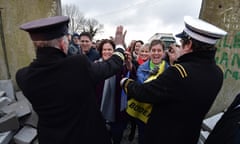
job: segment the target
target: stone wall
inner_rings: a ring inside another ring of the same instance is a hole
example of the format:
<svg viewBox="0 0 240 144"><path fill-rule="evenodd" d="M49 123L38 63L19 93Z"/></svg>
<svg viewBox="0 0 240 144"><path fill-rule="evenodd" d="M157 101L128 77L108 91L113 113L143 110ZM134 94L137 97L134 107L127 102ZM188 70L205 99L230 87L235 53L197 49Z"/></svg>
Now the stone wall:
<svg viewBox="0 0 240 144"><path fill-rule="evenodd" d="M227 108L232 101L235 97L240 91L240 25L239 21L240 21L240 0L203 0L200 14L200 18L205 20L222 28L228 32L228 35L223 38L222 40L218 41L217 45L216 45L218 49L216 59L217 63L223 68L224 74L224 83L219 95L212 108L208 115L211 115L219 112Z"/></svg>
<svg viewBox="0 0 240 144"><path fill-rule="evenodd" d="M0 80L8 79L12 79L17 90L17 86L15 80L15 74L18 69L29 64L35 56L34 48L30 39L27 33L19 29L19 26L23 23L40 18L53 16L57 15L61 15L61 0L0 0L0 59Z"/></svg>

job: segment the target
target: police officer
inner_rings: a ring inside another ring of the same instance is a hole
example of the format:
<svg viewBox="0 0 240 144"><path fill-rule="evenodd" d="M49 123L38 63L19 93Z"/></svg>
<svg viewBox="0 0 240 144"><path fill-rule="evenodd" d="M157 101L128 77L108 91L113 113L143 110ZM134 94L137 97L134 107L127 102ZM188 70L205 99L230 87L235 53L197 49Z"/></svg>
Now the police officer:
<svg viewBox="0 0 240 144"><path fill-rule="evenodd" d="M185 28L182 33L175 35L181 39L181 50L177 55L179 56L175 64L171 66L161 75L155 80L148 83L140 84L130 79L125 78L121 80L121 84L127 93L127 95L143 102L152 103L153 107L151 115L146 126L145 137L144 144L157 144L161 143L166 144L196 144L198 140L200 132L202 120L210 108L222 86L223 80L223 71L217 66L214 58L216 50L214 46L218 39L219 39L228 33L217 27L202 20L190 17L191 16L184 16Z"/></svg>
<svg viewBox="0 0 240 144"><path fill-rule="evenodd" d="M38 139L40 144L74 144L87 143L91 144L95 143L104 144L110 144L111 142L104 121L96 104L95 93L95 84L99 81L103 80L117 73L122 68L124 57L124 49L122 45L124 40L123 27L121 26L117 27L115 39L116 46L116 50L110 59L101 63L91 63L85 55L78 55L67 57L68 41L65 35L67 35L69 18L65 16L57 16L53 17L40 19L26 23L20 26L21 29L28 32L36 48L36 58L30 65L19 70L16 75L16 81L23 93L30 101L39 118L38 125Z"/></svg>

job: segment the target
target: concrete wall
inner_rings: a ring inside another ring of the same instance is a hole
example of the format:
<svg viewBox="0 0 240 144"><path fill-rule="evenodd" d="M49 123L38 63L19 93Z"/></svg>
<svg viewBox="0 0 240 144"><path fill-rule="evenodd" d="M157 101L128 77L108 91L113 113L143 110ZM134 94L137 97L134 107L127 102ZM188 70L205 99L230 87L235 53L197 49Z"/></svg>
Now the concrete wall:
<svg viewBox="0 0 240 144"><path fill-rule="evenodd" d="M240 93L240 22L240 0L203 0L200 14L200 18L205 20L222 28L228 32L228 35L222 40L218 41L217 45L218 49L216 59L217 63L223 68L224 74L225 80L224 78L224 83L222 89L209 114L210 115L214 114L221 111L229 106L229 105L238 93Z"/></svg>
<svg viewBox="0 0 240 144"><path fill-rule="evenodd" d="M20 25L26 22L40 18L53 16L57 15L61 15L61 0L0 0L0 29L1 29L1 22L2 24L2 29L0 32L1 39L0 37L0 80L8 79L12 79L14 83L15 88L17 88L15 81L15 74L18 69L29 64L35 56L34 48L30 39L27 33L19 29Z"/></svg>

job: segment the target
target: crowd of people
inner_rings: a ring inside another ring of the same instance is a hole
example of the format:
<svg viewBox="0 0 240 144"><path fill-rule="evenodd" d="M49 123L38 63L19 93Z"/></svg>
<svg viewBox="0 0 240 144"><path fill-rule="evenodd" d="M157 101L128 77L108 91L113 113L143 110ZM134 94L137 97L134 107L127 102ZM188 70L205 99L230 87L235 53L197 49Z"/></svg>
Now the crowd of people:
<svg viewBox="0 0 240 144"><path fill-rule="evenodd" d="M186 26L182 33L176 36L180 38L181 45L174 43L166 48L164 42L158 39L153 40L149 43L145 43L141 40L132 40L130 44L125 44L125 37L126 33L121 25L117 27L115 36L112 38L94 41L89 32L75 33L71 34L67 31L69 18L64 16L57 16L29 22L21 25L21 29L28 32L37 50L37 58L28 66L19 70L16 75L17 82L24 95L29 99L33 106L39 117L38 128L38 137L40 144L52 144L81 143L82 140L86 143L113 144L120 144L122 140L124 132L129 124L131 131L129 135L129 141L132 141L137 128L138 140L138 144L154 144L159 143L174 144L178 143L183 144L192 144L197 143L201 127L201 123L221 88L223 80L223 74L220 68L216 64L214 60L216 49L214 46L217 40L226 35L226 32L202 20L186 17L184 20Z"/></svg>

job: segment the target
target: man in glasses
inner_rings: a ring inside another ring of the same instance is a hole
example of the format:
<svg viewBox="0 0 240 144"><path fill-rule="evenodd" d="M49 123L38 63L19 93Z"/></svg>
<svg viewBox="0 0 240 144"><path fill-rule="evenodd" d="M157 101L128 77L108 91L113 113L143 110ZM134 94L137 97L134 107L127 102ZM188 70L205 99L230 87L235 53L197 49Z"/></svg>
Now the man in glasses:
<svg viewBox="0 0 240 144"><path fill-rule="evenodd" d="M217 66L214 58L216 50L215 43L216 45L217 40L228 34L225 31L211 24L199 19L186 16L185 18L184 16L185 28L182 33L175 35L181 39L181 46L177 55L178 57L174 64L164 71L157 79L147 83L141 84L130 79L124 78L122 79L121 84L128 96L132 97L140 101L154 104L153 105L152 112L146 125L145 134L145 144L155 143L178 144L196 144L199 138L202 121L209 110L222 86L223 80L223 71Z"/></svg>

